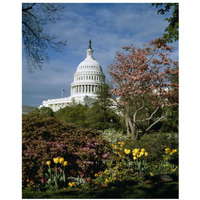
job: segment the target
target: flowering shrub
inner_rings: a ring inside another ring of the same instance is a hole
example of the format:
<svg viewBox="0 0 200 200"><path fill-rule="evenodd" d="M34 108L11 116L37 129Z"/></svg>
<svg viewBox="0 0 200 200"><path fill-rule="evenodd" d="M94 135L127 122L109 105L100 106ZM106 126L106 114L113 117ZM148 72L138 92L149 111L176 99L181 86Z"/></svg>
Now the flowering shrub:
<svg viewBox="0 0 200 200"><path fill-rule="evenodd" d="M105 165L101 162L109 158L110 147L107 142L102 139L100 135L95 132L88 129L79 128L71 124L67 124L58 120L53 117L47 117L41 113L30 113L32 114L23 116L22 123L22 170L23 186L28 186L27 179L32 180L36 184L45 184L47 180L44 174L48 172L48 167L52 164L46 161L50 161L54 158L62 157L66 161L67 159L68 163L65 171L67 176L76 176L80 175L82 177L92 176L99 171L104 169ZM53 169L58 161L59 160L54 159L54 163L52 163Z"/></svg>
<svg viewBox="0 0 200 200"><path fill-rule="evenodd" d="M107 162L107 169L98 173L95 174L96 180L97 183L101 183L105 185L109 185L108 184L126 180L127 181L133 181L137 182L142 180L148 168L147 157L148 157L148 153L144 148L140 150L139 148L129 149L125 148L125 143L120 141L116 144L110 144L113 149L113 154Z"/></svg>

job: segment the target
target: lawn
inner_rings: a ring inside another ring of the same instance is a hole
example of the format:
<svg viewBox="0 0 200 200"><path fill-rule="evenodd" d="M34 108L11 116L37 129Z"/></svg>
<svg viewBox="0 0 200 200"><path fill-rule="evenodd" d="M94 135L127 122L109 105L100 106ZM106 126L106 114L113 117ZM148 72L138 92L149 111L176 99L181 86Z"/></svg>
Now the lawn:
<svg viewBox="0 0 200 200"><path fill-rule="evenodd" d="M41 191L37 190L33 191L28 190L24 190L22 194L22 198L26 198L27 199L31 198L38 199L46 199L50 198L54 199L63 198L71 198L69 199L76 198L90 199L97 198L133 198L131 199L138 198L170 198L175 199L173 198L178 198L178 182L163 182L151 184L135 185L126 181L124 182L122 181L121 183L111 187L104 187L91 189L76 188L72 189L68 188L59 190L51 190Z"/></svg>

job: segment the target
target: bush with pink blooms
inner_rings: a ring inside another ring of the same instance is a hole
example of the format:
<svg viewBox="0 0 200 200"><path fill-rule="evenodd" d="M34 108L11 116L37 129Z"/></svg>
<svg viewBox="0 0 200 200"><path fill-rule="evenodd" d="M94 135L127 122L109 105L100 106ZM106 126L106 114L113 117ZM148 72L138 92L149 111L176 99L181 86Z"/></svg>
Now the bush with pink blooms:
<svg viewBox="0 0 200 200"><path fill-rule="evenodd" d="M44 114L40 113L31 113L27 115L23 115L22 122L22 180L23 185L25 188L28 184L27 180L31 180L34 184L45 184L47 180L45 174L47 173L48 169L46 162L56 157L62 157L69 163L66 167L66 176L83 177L81 178L94 177L95 173L105 169L104 160L109 159L110 153L110 148L109 143L102 139L101 135L89 129L80 128L72 124L68 124L61 122L57 119L53 117L48 117ZM55 167L52 162L52 167Z"/></svg>

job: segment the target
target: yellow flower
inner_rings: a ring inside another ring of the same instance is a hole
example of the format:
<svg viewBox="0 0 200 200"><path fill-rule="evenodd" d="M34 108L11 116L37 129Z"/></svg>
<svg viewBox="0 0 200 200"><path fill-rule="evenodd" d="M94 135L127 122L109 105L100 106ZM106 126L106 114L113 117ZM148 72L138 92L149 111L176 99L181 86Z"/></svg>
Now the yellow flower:
<svg viewBox="0 0 200 200"><path fill-rule="evenodd" d="M165 157L165 160L168 160L168 157Z"/></svg>
<svg viewBox="0 0 200 200"><path fill-rule="evenodd" d="M167 154L172 150L170 148L165 148L165 153Z"/></svg>
<svg viewBox="0 0 200 200"><path fill-rule="evenodd" d="M174 152L172 151L171 150L170 155L173 155Z"/></svg>
<svg viewBox="0 0 200 200"><path fill-rule="evenodd" d="M142 156L140 155L139 153L137 156L138 158Z"/></svg>
<svg viewBox="0 0 200 200"><path fill-rule="evenodd" d="M154 176L155 175L151 172L150 171L150 176Z"/></svg>
<svg viewBox="0 0 200 200"><path fill-rule="evenodd" d="M65 161L63 162L63 166L65 166L69 164L67 163L69 162Z"/></svg>
<svg viewBox="0 0 200 200"><path fill-rule="evenodd" d="M139 153L140 149L136 148L131 152L136 155Z"/></svg>
<svg viewBox="0 0 200 200"><path fill-rule="evenodd" d="M148 152L145 152L145 156L148 156Z"/></svg>
<svg viewBox="0 0 200 200"><path fill-rule="evenodd" d="M122 149L123 148L119 148L117 149L121 151Z"/></svg>
<svg viewBox="0 0 200 200"><path fill-rule="evenodd" d="M28 179L25 181L29 182L29 179Z"/></svg>
<svg viewBox="0 0 200 200"><path fill-rule="evenodd" d="M138 158L135 156L132 158L135 160Z"/></svg>
<svg viewBox="0 0 200 200"><path fill-rule="evenodd" d="M106 170L102 173L106 174L108 171L109 170Z"/></svg>
<svg viewBox="0 0 200 200"><path fill-rule="evenodd" d="M51 161L47 161L46 163L49 167L51 165Z"/></svg>
<svg viewBox="0 0 200 200"><path fill-rule="evenodd" d="M141 148L141 152L145 152L145 151L144 147L142 150Z"/></svg>
<svg viewBox="0 0 200 200"><path fill-rule="evenodd" d="M178 166L177 166L172 170L175 172L177 170Z"/></svg>
<svg viewBox="0 0 200 200"><path fill-rule="evenodd" d="M59 162L59 158L53 158L54 163L58 164L57 163Z"/></svg>
<svg viewBox="0 0 200 200"><path fill-rule="evenodd" d="M140 156L144 155L144 152L142 150L140 153Z"/></svg>
<svg viewBox="0 0 200 200"><path fill-rule="evenodd" d="M164 167L168 167L168 165L164 165Z"/></svg>
<svg viewBox="0 0 200 200"><path fill-rule="evenodd" d="M120 145L121 147L126 143L123 142L122 141Z"/></svg>
<svg viewBox="0 0 200 200"><path fill-rule="evenodd" d="M59 163L62 164L63 164L64 160L64 158L59 158Z"/></svg>
<svg viewBox="0 0 200 200"><path fill-rule="evenodd" d="M105 183L109 183L109 181L106 177L105 182Z"/></svg>
<svg viewBox="0 0 200 200"><path fill-rule="evenodd" d="M27 184L28 187L30 187L30 184Z"/></svg>
<svg viewBox="0 0 200 200"><path fill-rule="evenodd" d="M172 152L175 153L177 152L177 149L173 149Z"/></svg>
<svg viewBox="0 0 200 200"><path fill-rule="evenodd" d="M75 182L69 182L68 185L69 186L71 187L76 186Z"/></svg>
<svg viewBox="0 0 200 200"><path fill-rule="evenodd" d="M125 149L124 150L125 154L130 154L131 150Z"/></svg>
<svg viewBox="0 0 200 200"><path fill-rule="evenodd" d="M96 172L94 176L97 177L98 177L98 174Z"/></svg>

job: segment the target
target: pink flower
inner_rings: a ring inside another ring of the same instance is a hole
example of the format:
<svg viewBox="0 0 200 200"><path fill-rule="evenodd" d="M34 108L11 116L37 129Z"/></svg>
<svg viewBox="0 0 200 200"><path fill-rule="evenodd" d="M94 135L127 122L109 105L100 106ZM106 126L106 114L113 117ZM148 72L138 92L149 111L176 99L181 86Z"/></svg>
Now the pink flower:
<svg viewBox="0 0 200 200"><path fill-rule="evenodd" d="M104 158L108 157L108 154L106 153L101 156Z"/></svg>

